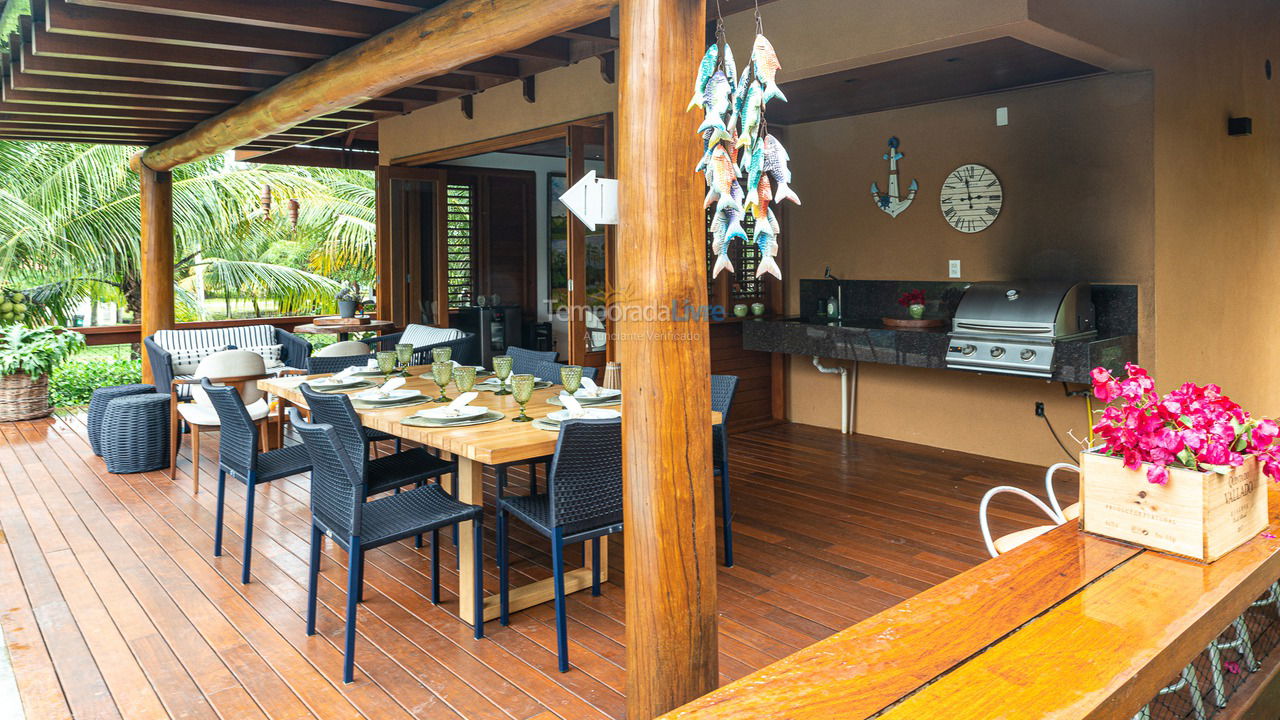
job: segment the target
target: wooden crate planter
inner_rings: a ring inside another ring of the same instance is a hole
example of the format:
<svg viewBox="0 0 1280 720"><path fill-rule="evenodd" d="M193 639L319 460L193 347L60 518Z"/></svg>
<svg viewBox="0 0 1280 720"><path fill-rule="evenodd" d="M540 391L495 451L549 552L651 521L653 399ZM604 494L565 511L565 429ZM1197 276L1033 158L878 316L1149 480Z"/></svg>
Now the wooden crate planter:
<svg viewBox="0 0 1280 720"><path fill-rule="evenodd" d="M0 422L8 422L40 418L49 415L52 411L49 399L49 380L48 375L33 377L25 373L16 373L7 375L0 375Z"/></svg>
<svg viewBox="0 0 1280 720"><path fill-rule="evenodd" d="M1081 456L1081 520L1083 529L1088 532L1206 562L1214 561L1265 530L1268 524L1267 493L1257 460L1250 455L1243 465L1226 474L1169 467L1167 485L1148 483L1144 467L1138 470L1124 469L1122 459L1084 452Z"/></svg>

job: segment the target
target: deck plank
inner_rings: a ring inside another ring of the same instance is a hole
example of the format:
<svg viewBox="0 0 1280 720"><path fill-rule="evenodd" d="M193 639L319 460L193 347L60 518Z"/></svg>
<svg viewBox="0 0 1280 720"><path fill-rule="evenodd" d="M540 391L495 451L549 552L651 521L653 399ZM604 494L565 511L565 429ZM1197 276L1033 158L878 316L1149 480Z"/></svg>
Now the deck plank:
<svg viewBox="0 0 1280 720"><path fill-rule="evenodd" d="M491 621L481 642L458 620L454 545L441 534L441 605L429 604L429 552L401 542L368 554L366 600L360 609L356 683L341 684L341 617L345 608L346 554L328 541L324 547L317 637L303 633L310 515L307 478L288 478L258 489L252 583L239 584L245 488L238 481L228 484L223 558L211 556L217 435L202 437L201 491L193 495L189 446L184 444L176 480L164 472L113 476L88 447L83 416L0 425L0 618L28 718L151 716L230 717L601 719L623 717L625 704L624 536L610 542L610 577L600 598L579 592L568 598L572 672L556 672L554 615L549 604L515 614L508 628ZM737 568L719 568L721 683L731 682L971 567L985 558L975 519L981 492L995 483L1039 489L1040 471L1032 467L796 425L776 425L732 436ZM521 583L549 577L549 548L544 537L512 523L512 578ZM1032 509L1011 505L993 516L998 531L1041 522ZM487 527L485 586L497 590L492 527ZM523 488L527 476L518 468L511 471L512 488ZM494 494L492 474L485 476L486 496ZM573 548L567 560L580 563L581 553Z"/></svg>

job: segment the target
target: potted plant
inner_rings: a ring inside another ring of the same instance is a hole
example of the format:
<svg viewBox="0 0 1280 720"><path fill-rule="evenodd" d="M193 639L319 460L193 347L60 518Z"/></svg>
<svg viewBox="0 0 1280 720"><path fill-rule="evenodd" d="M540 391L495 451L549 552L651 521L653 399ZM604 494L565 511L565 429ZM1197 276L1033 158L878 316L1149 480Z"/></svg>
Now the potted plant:
<svg viewBox="0 0 1280 720"><path fill-rule="evenodd" d="M1082 523L1086 531L1205 561L1213 561L1264 530L1268 522L1267 494L1260 477L1280 479L1280 428L1274 420L1254 417L1222 392L1220 386L1187 383L1163 395L1156 392L1154 381L1142 367L1127 363L1125 378L1116 378L1103 367L1092 371L1093 394L1107 405L1092 429L1096 443L1081 455Z"/></svg>
<svg viewBox="0 0 1280 720"><path fill-rule="evenodd" d="M84 341L82 335L54 326L31 328L15 324L0 328L0 421L17 421L47 416L52 410L48 393L49 374L55 367L81 347Z"/></svg>
<svg viewBox="0 0 1280 720"><path fill-rule="evenodd" d="M353 282L348 286L344 287L336 296L339 316L343 318L354 318L360 313L362 308L365 303L365 299L360 295L360 288L358 283Z"/></svg>
<svg viewBox="0 0 1280 720"><path fill-rule="evenodd" d="M922 319L924 314L926 299L924 291L920 289L914 289L903 294L898 300L898 304L907 308L910 318L915 319Z"/></svg>

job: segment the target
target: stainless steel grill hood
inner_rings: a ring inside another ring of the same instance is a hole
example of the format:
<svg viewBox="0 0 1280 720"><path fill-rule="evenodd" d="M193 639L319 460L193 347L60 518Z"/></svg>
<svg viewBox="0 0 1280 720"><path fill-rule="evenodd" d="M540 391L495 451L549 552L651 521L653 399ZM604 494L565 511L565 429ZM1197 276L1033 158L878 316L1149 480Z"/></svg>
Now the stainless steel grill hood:
<svg viewBox="0 0 1280 720"><path fill-rule="evenodd" d="M1088 337L1096 334L1094 310L1089 283L1027 281L975 283L967 289L956 309L947 354L947 367L951 368L1048 378L1052 376L1055 342Z"/></svg>

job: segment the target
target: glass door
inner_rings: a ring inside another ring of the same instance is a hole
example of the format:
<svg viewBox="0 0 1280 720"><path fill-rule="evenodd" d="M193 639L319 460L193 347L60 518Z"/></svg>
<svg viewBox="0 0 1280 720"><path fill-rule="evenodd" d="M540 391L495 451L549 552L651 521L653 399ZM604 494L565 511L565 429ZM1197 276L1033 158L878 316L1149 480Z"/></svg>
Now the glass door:
<svg viewBox="0 0 1280 720"><path fill-rule="evenodd" d="M449 292L458 292L457 283L450 283L449 231L450 211L445 174L443 170L379 165L377 172L377 280L376 295L378 318L392 320L400 329L410 322L445 327L449 324Z"/></svg>

